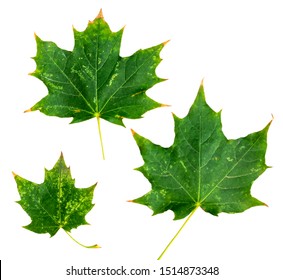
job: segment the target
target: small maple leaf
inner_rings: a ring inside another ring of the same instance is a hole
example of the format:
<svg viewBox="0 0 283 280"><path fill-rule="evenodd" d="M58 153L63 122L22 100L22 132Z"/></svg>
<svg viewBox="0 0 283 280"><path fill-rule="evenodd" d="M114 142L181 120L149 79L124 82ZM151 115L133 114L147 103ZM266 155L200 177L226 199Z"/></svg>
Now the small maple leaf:
<svg viewBox="0 0 283 280"><path fill-rule="evenodd" d="M23 227L37 233L49 233L52 238L58 231L61 228L68 232L81 225L86 225L88 224L85 219L85 215L93 208L94 204L92 204L93 192L96 184L88 188L76 188L74 185L75 181L71 176L70 169L66 167L64 160L62 153L60 158L51 170L45 170L45 178L43 183L39 184L29 181L15 174L15 179L21 199L18 202L30 217L33 221L28 225ZM88 247L94 248L96 245Z"/></svg>
<svg viewBox="0 0 283 280"><path fill-rule="evenodd" d="M140 50L128 57L123 57L119 55L123 29L117 32L112 32L100 12L96 19L90 22L82 33L74 29L75 45L73 51L62 50L55 43L43 41L36 35L37 53L34 59L37 66L36 70L31 74L44 82L48 89L48 95L33 106L29 111L39 110L48 116L67 117L73 118L72 123L81 122L92 118L99 117L116 124L123 125L122 118L136 119L141 117L146 111L162 106L148 97L145 92L154 85L164 80L156 76L155 70L161 60L159 55L165 43L144 50Z"/></svg>
<svg viewBox="0 0 283 280"><path fill-rule="evenodd" d="M157 214L169 210L173 211L176 219L184 218L197 208L200 207L205 211L215 215L221 212L232 213L242 212L251 207L266 204L251 196L250 190L253 182L268 168L265 162L265 156L267 145L267 134L270 123L261 131L250 134L245 137L229 141L222 132L221 114L214 111L206 104L203 85L201 85L197 96L187 116L182 119L174 116L175 126L175 137L174 144L168 148L163 148L136 134L134 137L140 149L141 154L145 163L142 167L138 168L152 184L152 191L133 201L148 206Z"/></svg>

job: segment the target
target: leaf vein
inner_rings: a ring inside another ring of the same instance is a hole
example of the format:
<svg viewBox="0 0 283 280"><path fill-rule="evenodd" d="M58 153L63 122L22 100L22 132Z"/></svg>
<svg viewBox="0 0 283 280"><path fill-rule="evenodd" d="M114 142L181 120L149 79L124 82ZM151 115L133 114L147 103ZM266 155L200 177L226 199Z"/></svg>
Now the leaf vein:
<svg viewBox="0 0 283 280"><path fill-rule="evenodd" d="M236 167L240 162L250 151L253 147L258 141L261 137L260 135L253 144L252 142L252 144L249 148L239 159L231 168L223 178L215 185L212 189L201 201L202 202L206 200L216 188L220 187L219 186L225 179Z"/></svg>
<svg viewBox="0 0 283 280"><path fill-rule="evenodd" d="M168 171L169 174L172 178L183 190L195 203L196 201L186 188L179 182L175 176L173 176L173 174Z"/></svg>
<svg viewBox="0 0 283 280"><path fill-rule="evenodd" d="M89 108L90 108L93 113L94 111L91 105L90 104L79 89L76 86L64 71L64 70L60 68L60 67L54 59L47 53L47 54L56 67L57 67L62 74L72 86L79 95L84 101Z"/></svg>
<svg viewBox="0 0 283 280"><path fill-rule="evenodd" d="M103 110L114 96L119 92L119 90L123 88L126 83L128 83L131 78L145 65L143 64L146 64L150 58L150 57L143 61L143 62L127 79L125 76L125 81L120 85L108 99L100 110L101 113ZM124 73L125 75L125 71L124 69Z"/></svg>

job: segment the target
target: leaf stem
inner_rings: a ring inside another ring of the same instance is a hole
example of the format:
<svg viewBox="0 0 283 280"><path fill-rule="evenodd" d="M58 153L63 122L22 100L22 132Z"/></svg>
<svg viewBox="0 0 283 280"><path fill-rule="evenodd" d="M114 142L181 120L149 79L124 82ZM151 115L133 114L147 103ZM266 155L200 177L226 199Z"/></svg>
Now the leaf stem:
<svg viewBox="0 0 283 280"><path fill-rule="evenodd" d="M174 236L170 241L161 254L158 258L157 260L161 260L161 259L171 245L178 236L187 223L199 207L199 204L190 214L187 218L183 224Z"/></svg>
<svg viewBox="0 0 283 280"><path fill-rule="evenodd" d="M104 161L105 160L105 156L103 143L102 136L100 121L100 116L98 115L96 115L98 127L99 136L100 140L100 144L102 153L102 157Z"/></svg>
<svg viewBox="0 0 283 280"><path fill-rule="evenodd" d="M75 238L71 236L71 235L68 231L64 230L69 237L75 242L79 245L85 248L100 248L100 246L96 244L94 245L89 245L91 246L84 245L76 240Z"/></svg>

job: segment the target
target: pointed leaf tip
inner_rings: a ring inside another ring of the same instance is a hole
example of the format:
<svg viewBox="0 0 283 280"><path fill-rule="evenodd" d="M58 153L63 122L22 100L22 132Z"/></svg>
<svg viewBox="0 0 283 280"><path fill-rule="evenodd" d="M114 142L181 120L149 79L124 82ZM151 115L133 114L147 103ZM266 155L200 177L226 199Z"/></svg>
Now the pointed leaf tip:
<svg viewBox="0 0 283 280"><path fill-rule="evenodd" d="M25 109L24 113L32 112L32 109L31 108L26 110Z"/></svg>
<svg viewBox="0 0 283 280"><path fill-rule="evenodd" d="M37 43L42 42L41 38L35 33L34 32L34 37Z"/></svg>
<svg viewBox="0 0 283 280"><path fill-rule="evenodd" d="M104 18L103 13L101 8L99 12L99 13L96 18L96 19L103 18Z"/></svg>
<svg viewBox="0 0 283 280"><path fill-rule="evenodd" d="M170 41L171 40L168 40L162 43L163 46L167 45Z"/></svg>
<svg viewBox="0 0 283 280"><path fill-rule="evenodd" d="M131 132L133 136L137 133L132 129L131 128Z"/></svg>
<svg viewBox="0 0 283 280"><path fill-rule="evenodd" d="M18 175L16 173L12 171L12 174L14 178Z"/></svg>
<svg viewBox="0 0 283 280"><path fill-rule="evenodd" d="M274 120L274 116L275 115L271 114L272 119L271 119L270 123Z"/></svg>

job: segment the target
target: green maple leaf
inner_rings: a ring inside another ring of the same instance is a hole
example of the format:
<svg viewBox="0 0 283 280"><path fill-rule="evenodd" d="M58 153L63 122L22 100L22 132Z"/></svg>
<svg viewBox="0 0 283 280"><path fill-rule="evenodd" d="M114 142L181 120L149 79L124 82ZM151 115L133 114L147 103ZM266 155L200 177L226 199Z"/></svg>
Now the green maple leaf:
<svg viewBox="0 0 283 280"><path fill-rule="evenodd" d="M263 130L250 134L245 137L229 141L222 132L221 114L213 111L206 103L202 84L197 96L187 116L182 119L174 116L175 126L175 137L174 144L168 148L163 148L136 134L134 136L144 161L144 165L138 169L152 183L152 191L133 201L147 206L152 209L154 214L161 213L171 209L175 215L175 219L181 219L194 213L198 207L211 214L216 215L221 212L232 213L242 212L251 207L265 204L252 196L250 192L252 184L267 168L265 161L265 156L267 145L267 134L270 123Z"/></svg>
<svg viewBox="0 0 283 280"><path fill-rule="evenodd" d="M129 57L119 57L120 47L123 30L113 33L103 18L101 11L96 19L88 24L87 28L82 33L74 29L75 45L73 51L62 50L55 43L43 41L36 35L37 53L34 59L37 66L36 70L31 74L44 82L48 89L48 95L35 104L29 111L39 110L47 115L52 116L73 118L72 123L81 122L95 117L104 119L119 125L123 125L122 118L140 118L144 113L161 105L148 97L145 93L150 87L164 80L156 76L155 70L161 60L159 54L165 44L138 51Z"/></svg>
<svg viewBox="0 0 283 280"><path fill-rule="evenodd" d="M67 233L81 225L86 225L88 224L85 219L85 215L93 208L94 204L92 204L93 192L96 184L88 188L76 188L74 185L75 181L71 176L70 169L66 167L64 160L62 153L60 158L51 170L45 170L45 178L43 183L38 184L25 179L15 174L15 179L21 199L18 202L25 211L30 217L32 221L29 225L23 227L37 233L49 233L52 238L61 228L67 232ZM84 246L93 248L98 246L94 245L92 246Z"/></svg>

